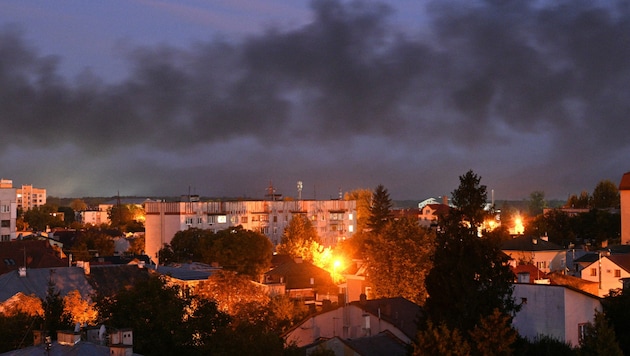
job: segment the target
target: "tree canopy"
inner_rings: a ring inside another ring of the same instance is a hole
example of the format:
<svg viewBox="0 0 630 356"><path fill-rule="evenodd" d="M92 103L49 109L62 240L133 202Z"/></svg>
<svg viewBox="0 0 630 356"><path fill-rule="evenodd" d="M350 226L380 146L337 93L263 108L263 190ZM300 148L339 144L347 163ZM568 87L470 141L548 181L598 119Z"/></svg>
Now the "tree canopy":
<svg viewBox="0 0 630 356"><path fill-rule="evenodd" d="M377 234L383 229L392 216L391 211L393 204L388 191L383 185L378 185L372 195L372 200L369 209L370 216L369 214L367 225L370 230Z"/></svg>
<svg viewBox="0 0 630 356"><path fill-rule="evenodd" d="M383 227L380 233L368 240L367 246L366 259L368 267L368 279L373 289L376 298L402 296L420 305L424 305L427 295L425 284L425 279L432 265L431 258L434 250L435 236L433 232L418 225L417 221L406 218L392 221Z"/></svg>
<svg viewBox="0 0 630 356"><path fill-rule="evenodd" d="M279 254L286 254L295 257L301 257L306 261L313 262L313 250L319 248L319 238L315 229L311 222L306 215L300 214L295 214L283 232L281 243L276 249Z"/></svg>
<svg viewBox="0 0 630 356"><path fill-rule="evenodd" d="M518 309L512 297L514 276L507 263L509 258L501 251L500 244L505 230L495 230L498 232L480 231L478 226L483 222L486 188L480 184L480 177L470 171L460 178L460 187L453 192L454 202L458 206L440 220L436 240L436 250L433 256L433 267L426 278L426 287L429 295L426 306L429 316L435 323L444 322L450 328L456 327L466 333L470 330L484 317L493 314L495 309L504 314L509 314Z"/></svg>

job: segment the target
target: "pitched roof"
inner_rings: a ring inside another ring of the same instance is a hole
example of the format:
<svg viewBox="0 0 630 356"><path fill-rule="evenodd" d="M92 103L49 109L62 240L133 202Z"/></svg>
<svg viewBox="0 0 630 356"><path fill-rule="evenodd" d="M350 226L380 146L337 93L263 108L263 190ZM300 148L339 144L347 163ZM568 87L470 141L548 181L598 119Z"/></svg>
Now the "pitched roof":
<svg viewBox="0 0 630 356"><path fill-rule="evenodd" d="M19 276L18 271L13 271L0 275L0 302L3 302L20 292L25 295L34 295L42 299L46 298L49 280L52 280L55 285L55 291L59 292L60 296L64 296L74 290L78 290L83 299L89 299L94 290L87 280L83 268L75 267L61 267L59 268L50 268L26 269L26 276Z"/></svg>
<svg viewBox="0 0 630 356"><path fill-rule="evenodd" d="M503 241L501 247L502 250L517 251L547 251L564 250L561 246L551 242L543 240L543 239L525 235L520 235L509 240Z"/></svg>
<svg viewBox="0 0 630 356"><path fill-rule="evenodd" d="M619 187L619 190L630 190L630 172L626 172L622 177Z"/></svg>
<svg viewBox="0 0 630 356"><path fill-rule="evenodd" d="M52 268L68 266L68 260L60 257L60 251L56 251L47 240L26 240L20 241L0 242L0 275L11 271L15 271L20 267L24 267L26 262L26 268Z"/></svg>
<svg viewBox="0 0 630 356"><path fill-rule="evenodd" d="M621 254L619 255L614 255L606 256L606 259L607 258L614 263L625 270L626 272L630 272L630 255L626 254Z"/></svg>
<svg viewBox="0 0 630 356"><path fill-rule="evenodd" d="M409 354L408 345L403 342L394 336L391 332L385 331L372 336L353 339L343 340L342 341L351 348L359 355L364 356L404 356Z"/></svg>
<svg viewBox="0 0 630 356"><path fill-rule="evenodd" d="M420 306L402 297L394 297L351 302L350 305L355 305L360 307L365 311L377 316L389 322L397 327L411 339L415 339L418 331L418 323L424 312Z"/></svg>
<svg viewBox="0 0 630 356"><path fill-rule="evenodd" d="M279 276L284 277L284 281L287 290L292 289L312 288L313 286L322 286L333 285L332 279L329 272L308 262L300 262L298 263L292 260L278 266L275 268L265 273L265 275L272 276ZM314 285L309 282L312 277L314 280Z"/></svg>

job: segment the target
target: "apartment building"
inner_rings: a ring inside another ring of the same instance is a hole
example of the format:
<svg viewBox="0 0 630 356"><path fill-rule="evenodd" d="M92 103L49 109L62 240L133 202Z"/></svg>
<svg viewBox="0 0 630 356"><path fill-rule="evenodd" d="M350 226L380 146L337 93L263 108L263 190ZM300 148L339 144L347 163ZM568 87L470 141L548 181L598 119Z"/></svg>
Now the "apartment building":
<svg viewBox="0 0 630 356"><path fill-rule="evenodd" d="M17 213L16 190L13 186L12 180L2 179L0 181L0 241L10 241L16 239L16 225Z"/></svg>
<svg viewBox="0 0 630 356"><path fill-rule="evenodd" d="M16 189L17 205L21 210L26 211L33 209L33 208L42 206L46 204L46 189L35 188L31 185L22 185L22 187Z"/></svg>
<svg viewBox="0 0 630 356"><path fill-rule="evenodd" d="M307 216L313 224L324 246L331 246L344 239L352 237L356 230L356 201L350 200L302 200L292 201L260 200L258 201L232 201L220 202L216 201L208 202L195 201L183 202L145 202L145 251L150 258L155 259L159 250L166 244L170 243L175 233L191 228L210 229L217 231L234 226L242 225L246 229L260 232L268 237L274 246L280 243L284 229L296 214L301 214Z"/></svg>

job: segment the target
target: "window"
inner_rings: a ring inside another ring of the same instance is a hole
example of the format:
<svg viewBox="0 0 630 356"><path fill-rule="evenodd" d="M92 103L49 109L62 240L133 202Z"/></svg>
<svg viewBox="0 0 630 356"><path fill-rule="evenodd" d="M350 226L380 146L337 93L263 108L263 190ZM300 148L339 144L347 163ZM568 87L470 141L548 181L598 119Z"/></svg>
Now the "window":
<svg viewBox="0 0 630 356"><path fill-rule="evenodd" d="M273 221L274 223L277 222L277 217L275 214L273 217Z"/></svg>
<svg viewBox="0 0 630 356"><path fill-rule="evenodd" d="M621 277L621 273L620 269L615 269L614 272L614 277L620 278Z"/></svg>
<svg viewBox="0 0 630 356"><path fill-rule="evenodd" d="M591 268L590 271L590 276L597 276L597 268Z"/></svg>
<svg viewBox="0 0 630 356"><path fill-rule="evenodd" d="M246 216L242 216L241 219L241 223L245 224L248 223L248 217Z"/></svg>
<svg viewBox="0 0 630 356"><path fill-rule="evenodd" d="M349 213L348 218L348 220L352 221L353 219L353 214L351 213Z"/></svg>
<svg viewBox="0 0 630 356"><path fill-rule="evenodd" d="M5 242L11 241L10 240L10 235L1 235L0 237L0 241Z"/></svg>
<svg viewBox="0 0 630 356"><path fill-rule="evenodd" d="M349 225L348 227L348 231L351 233L353 232L354 228L354 226L353 225Z"/></svg>
<svg viewBox="0 0 630 356"><path fill-rule="evenodd" d="M208 224L212 225L213 224L215 223L215 216L213 216L209 215L208 218Z"/></svg>
<svg viewBox="0 0 630 356"><path fill-rule="evenodd" d="M0 213L6 213L10 212L10 206L8 205L1 205L0 208Z"/></svg>
<svg viewBox="0 0 630 356"><path fill-rule="evenodd" d="M223 224L227 222L227 216L225 215L221 215L217 216L217 223L219 223Z"/></svg>
<svg viewBox="0 0 630 356"><path fill-rule="evenodd" d="M548 267L547 265L547 261L538 261L540 262L536 262L536 266L537 268L542 270L547 268Z"/></svg>
<svg viewBox="0 0 630 356"><path fill-rule="evenodd" d="M586 331L588 323L582 323L578 324L578 338L579 342L582 342L586 334Z"/></svg>
<svg viewBox="0 0 630 356"><path fill-rule="evenodd" d="M10 220L2 220L0 223L0 227L10 227Z"/></svg>
<svg viewBox="0 0 630 356"><path fill-rule="evenodd" d="M193 218L186 218L185 220L185 224L188 225L192 225L193 223Z"/></svg>
<svg viewBox="0 0 630 356"><path fill-rule="evenodd" d="M198 217L197 220L197 224L201 224L203 223L203 219L202 217Z"/></svg>

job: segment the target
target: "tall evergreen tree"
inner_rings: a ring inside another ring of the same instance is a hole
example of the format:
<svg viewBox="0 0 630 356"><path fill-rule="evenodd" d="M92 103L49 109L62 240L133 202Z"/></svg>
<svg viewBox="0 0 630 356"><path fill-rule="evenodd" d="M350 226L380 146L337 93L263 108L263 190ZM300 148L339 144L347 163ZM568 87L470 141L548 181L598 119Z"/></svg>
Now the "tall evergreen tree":
<svg viewBox="0 0 630 356"><path fill-rule="evenodd" d="M608 322L603 312L596 311L594 321L593 323L587 323L584 334L580 342L580 355L592 355L621 356L623 353L617 341L615 332Z"/></svg>
<svg viewBox="0 0 630 356"><path fill-rule="evenodd" d="M368 220L368 227L373 232L378 234L392 217L391 212L393 204L387 189L382 185L378 185L373 194L371 204L369 210L370 214Z"/></svg>
<svg viewBox="0 0 630 356"><path fill-rule="evenodd" d="M509 315L518 308L512 297L514 275L507 264L509 258L500 250L501 234L480 231L479 227L483 221L485 201L485 186L479 185L480 178L470 171L465 175L460 177L461 186L453 192L453 201L458 206L440 220L438 233L436 239L436 250L433 256L433 267L426 278L426 286L429 296L426 307L429 317L436 323L444 322L449 328L457 327L466 335L484 317L492 315L495 309L504 314Z"/></svg>

